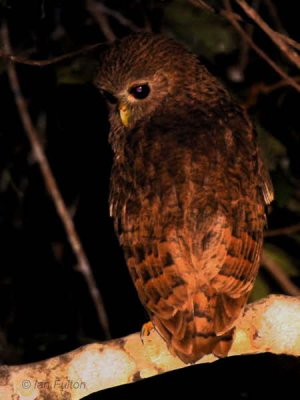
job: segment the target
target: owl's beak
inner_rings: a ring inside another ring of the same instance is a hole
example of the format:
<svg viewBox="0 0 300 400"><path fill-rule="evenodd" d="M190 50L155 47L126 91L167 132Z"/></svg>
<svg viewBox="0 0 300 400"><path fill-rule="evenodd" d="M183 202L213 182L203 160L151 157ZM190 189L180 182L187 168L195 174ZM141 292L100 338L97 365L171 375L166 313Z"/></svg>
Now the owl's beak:
<svg viewBox="0 0 300 400"><path fill-rule="evenodd" d="M119 106L119 111L120 117L122 122L125 127L128 127L130 121L130 117L131 117L130 113L126 105L121 103Z"/></svg>

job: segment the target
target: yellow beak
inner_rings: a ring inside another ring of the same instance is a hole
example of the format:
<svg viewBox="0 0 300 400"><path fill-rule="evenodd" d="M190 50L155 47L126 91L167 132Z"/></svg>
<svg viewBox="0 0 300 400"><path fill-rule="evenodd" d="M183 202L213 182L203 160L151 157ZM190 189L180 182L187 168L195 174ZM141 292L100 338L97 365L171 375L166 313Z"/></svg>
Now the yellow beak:
<svg viewBox="0 0 300 400"><path fill-rule="evenodd" d="M119 109L120 117L122 122L125 127L128 127L130 121L130 117L131 117L130 113L127 108L126 105L122 104L119 105Z"/></svg>

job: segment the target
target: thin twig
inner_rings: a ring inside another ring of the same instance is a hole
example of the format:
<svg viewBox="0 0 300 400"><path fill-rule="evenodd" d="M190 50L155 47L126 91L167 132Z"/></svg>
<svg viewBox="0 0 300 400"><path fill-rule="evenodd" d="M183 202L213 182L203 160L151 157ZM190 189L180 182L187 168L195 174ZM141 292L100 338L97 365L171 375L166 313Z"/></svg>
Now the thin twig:
<svg viewBox="0 0 300 400"><path fill-rule="evenodd" d="M244 77L245 70L249 62L249 53L251 48L248 42L243 38L242 37L242 41L240 50L239 59L237 64L232 66L231 69L239 73L238 74L239 80L242 80ZM251 24L250 24L245 27L246 34L247 33L252 39L254 33L255 25ZM260 4L260 0L255 0L253 6L256 9L258 9Z"/></svg>
<svg viewBox="0 0 300 400"><path fill-rule="evenodd" d="M86 0L86 7L89 12L98 24L102 32L108 41L109 42L114 42L117 38L115 34L111 28L107 16L103 11L103 10L100 5L100 4L93 0Z"/></svg>
<svg viewBox="0 0 300 400"><path fill-rule="evenodd" d="M245 31L237 20L235 15L232 11L231 5L229 0L224 0L225 8L221 13L233 26L249 44L255 52L269 64L277 73L293 87L300 92L300 85L296 82L294 78L291 77L280 67L261 49L257 46L249 35Z"/></svg>
<svg viewBox="0 0 300 400"><path fill-rule="evenodd" d="M286 34L286 30L285 30L278 13L278 11L272 0L264 0L264 2L268 9L270 15L277 30L281 32L282 33Z"/></svg>
<svg viewBox="0 0 300 400"><path fill-rule="evenodd" d="M293 283L282 269L274 259L264 251L263 252L261 262L262 265L272 276L284 291L287 294L294 296L300 296L300 288L299 288Z"/></svg>
<svg viewBox="0 0 300 400"><path fill-rule="evenodd" d="M293 63L296 67L300 69L300 58L299 54L292 49L282 38L283 34L280 35L269 26L252 7L243 0L235 0L247 15L262 29L277 46L290 62Z"/></svg>
<svg viewBox="0 0 300 400"><path fill-rule="evenodd" d="M264 94L268 94L276 90L282 89L282 88L290 86L289 82L285 80L281 80L277 82L272 84L265 84L264 82L260 82L255 84L251 86L246 99L243 103L243 106L247 109L248 109L257 104L257 100L258 96L262 93ZM300 77L294 77L295 81L300 83Z"/></svg>
<svg viewBox="0 0 300 400"><path fill-rule="evenodd" d="M190 3L195 6L200 8L211 12L215 12L214 8L208 4L203 0L188 0L189 2Z"/></svg>
<svg viewBox="0 0 300 400"><path fill-rule="evenodd" d="M20 56L13 55L10 53L2 49L0 49L0 57L5 59L16 63L35 66L42 67L54 64L76 56L92 50L102 45L105 45L105 43L96 43L98 44L89 45L82 48L78 50L73 51L60 56L49 58L51 59L43 60L30 60L24 57Z"/></svg>
<svg viewBox="0 0 300 400"><path fill-rule="evenodd" d="M46 156L38 139L39 135L31 120L28 110L26 102L22 93L14 63L9 62L7 66L7 71L11 87L23 126L26 133L39 166L44 180L45 185L54 203L57 211L60 217L66 232L68 240L77 259L78 265L78 269L83 275L88 287L96 309L98 317L106 338L110 337L108 321L102 298L94 277L88 260L78 235L73 221L63 199L58 187ZM9 54L12 52L9 36L9 32L6 23L3 23L1 31L2 39L5 51Z"/></svg>
<svg viewBox="0 0 300 400"><path fill-rule="evenodd" d="M242 17L234 12L231 6L230 0L223 0L224 7L225 9L219 11L219 14L226 18L240 34L241 36L257 54L269 64L283 79L285 81L291 86L299 92L300 92L300 86L294 78L289 76L282 68L278 65L260 48L256 45L251 37L242 27L239 22L243 21ZM205 8L210 10L212 12L216 12L213 8L207 5L204 1L200 0L188 0L188 2L201 9ZM291 46L295 48L299 45L297 42L283 35L285 37L281 39L287 43ZM282 37L282 34L278 33L278 37Z"/></svg>
<svg viewBox="0 0 300 400"><path fill-rule="evenodd" d="M293 225L276 229L271 230L267 230L264 235L266 237L273 237L281 235L288 235L296 233L300 231L300 223Z"/></svg>
<svg viewBox="0 0 300 400"><path fill-rule="evenodd" d="M102 11L102 13L106 14L112 17L116 20L122 25L126 27L135 32L137 32L141 31L141 28L140 28L131 21L131 20L127 18L119 12L108 7L102 3L96 3L98 9Z"/></svg>

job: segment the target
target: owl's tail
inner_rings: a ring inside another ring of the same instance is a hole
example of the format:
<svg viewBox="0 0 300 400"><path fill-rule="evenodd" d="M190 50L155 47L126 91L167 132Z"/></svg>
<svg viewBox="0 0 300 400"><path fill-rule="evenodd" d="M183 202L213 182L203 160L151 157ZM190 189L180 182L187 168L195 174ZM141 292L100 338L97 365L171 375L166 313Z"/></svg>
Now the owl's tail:
<svg viewBox="0 0 300 400"><path fill-rule="evenodd" d="M158 330L166 340L169 346L169 350L176 355L185 363L194 363L204 356L212 353L219 357L223 357L227 356L232 343L233 330L232 326L234 322L239 315L246 301L245 297L236 299L231 298L223 294L218 294L212 289L195 294L188 309L178 311L174 316L167 320L154 318L153 321Z"/></svg>

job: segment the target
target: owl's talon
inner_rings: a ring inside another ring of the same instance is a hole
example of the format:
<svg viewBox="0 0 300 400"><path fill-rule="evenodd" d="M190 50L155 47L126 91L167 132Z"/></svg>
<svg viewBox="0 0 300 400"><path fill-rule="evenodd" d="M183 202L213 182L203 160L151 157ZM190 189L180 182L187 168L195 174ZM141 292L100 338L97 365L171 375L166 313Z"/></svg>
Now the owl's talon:
<svg viewBox="0 0 300 400"><path fill-rule="evenodd" d="M149 336L154 329L155 329L153 323L150 321L146 322L148 323L143 324L140 334L141 340L143 343L144 345L144 337L145 337Z"/></svg>

